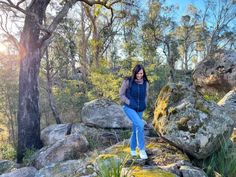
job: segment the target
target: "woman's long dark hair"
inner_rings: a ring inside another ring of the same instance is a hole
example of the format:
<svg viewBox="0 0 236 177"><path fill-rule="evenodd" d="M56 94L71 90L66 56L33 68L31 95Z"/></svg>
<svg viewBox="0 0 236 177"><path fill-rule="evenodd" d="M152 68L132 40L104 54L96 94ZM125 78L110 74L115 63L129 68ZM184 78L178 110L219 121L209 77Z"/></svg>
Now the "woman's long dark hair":
<svg viewBox="0 0 236 177"><path fill-rule="evenodd" d="M142 68L143 72L143 80L147 82L149 82L144 68L141 64L137 64L133 69L132 72L132 76L130 77L131 81L131 83L136 79L136 75Z"/></svg>

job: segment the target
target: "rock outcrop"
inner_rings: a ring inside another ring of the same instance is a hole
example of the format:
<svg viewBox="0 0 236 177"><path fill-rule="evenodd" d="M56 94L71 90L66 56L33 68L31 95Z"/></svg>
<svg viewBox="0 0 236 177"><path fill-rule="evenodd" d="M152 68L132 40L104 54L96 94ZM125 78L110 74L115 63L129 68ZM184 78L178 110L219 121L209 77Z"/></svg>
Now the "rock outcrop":
<svg viewBox="0 0 236 177"><path fill-rule="evenodd" d="M15 170L11 172L0 175L0 177L34 177L36 172L37 172L37 169L33 167L22 167L24 168L20 168Z"/></svg>
<svg viewBox="0 0 236 177"><path fill-rule="evenodd" d="M228 139L232 133L233 127L233 121L228 115L225 109L213 102L209 102L203 99L201 95L196 92L193 86L182 83L176 84L169 84L164 87L161 91L156 102L154 114L154 118L153 123L155 130L164 138L168 140L187 153L194 157L198 159L204 159L216 150L220 146L220 142L223 142L224 139Z"/></svg>
<svg viewBox="0 0 236 177"><path fill-rule="evenodd" d="M17 168L18 165L14 162L13 161L5 160L0 160L0 175L4 173L10 172L12 170L16 168Z"/></svg>
<svg viewBox="0 0 236 177"><path fill-rule="evenodd" d="M71 124L53 124L45 128L41 131L41 139L44 145L45 146L53 144L58 141L64 139L66 135L70 134L71 126Z"/></svg>
<svg viewBox="0 0 236 177"><path fill-rule="evenodd" d="M193 81L198 90L204 93L205 92L209 93L212 92L217 92L223 95L230 91L231 90L236 87L236 52L229 52L227 53L219 53L215 54L214 58L204 60L197 65L193 73Z"/></svg>
<svg viewBox="0 0 236 177"><path fill-rule="evenodd" d="M85 104L85 105L82 109L82 120L84 124L90 126L94 127L107 128L131 128L131 123L123 111L121 106L111 101L104 99L96 99Z"/></svg>
<svg viewBox="0 0 236 177"><path fill-rule="evenodd" d="M232 90L225 95L218 103L218 105L219 105L225 108L225 110L228 114L234 121L234 127L236 127L236 89L235 89L233 90Z"/></svg>
<svg viewBox="0 0 236 177"><path fill-rule="evenodd" d="M81 160L69 160L69 161L58 163L53 163L41 169L37 172L36 173L34 177L70 177L86 175L86 169L84 164L86 164Z"/></svg>
<svg viewBox="0 0 236 177"><path fill-rule="evenodd" d="M88 150L88 143L86 139L83 135L78 134L75 134L67 136L64 139L60 140L55 143L51 145L47 146L44 147L34 154L33 161L33 165L38 169L42 168L43 167L52 163L59 162L72 159L80 158L81 155Z"/></svg>

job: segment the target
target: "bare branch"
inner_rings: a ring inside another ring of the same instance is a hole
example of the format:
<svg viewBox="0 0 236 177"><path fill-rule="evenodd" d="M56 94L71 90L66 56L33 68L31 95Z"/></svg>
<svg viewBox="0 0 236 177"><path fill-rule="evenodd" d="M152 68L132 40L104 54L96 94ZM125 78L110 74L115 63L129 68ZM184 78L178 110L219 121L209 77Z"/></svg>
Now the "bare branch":
<svg viewBox="0 0 236 177"><path fill-rule="evenodd" d="M17 39L11 34L10 33L7 28L7 24L8 16L6 13L6 20L5 18L6 23L5 21L5 28L4 26L2 16L0 16L0 26L2 30L6 35L9 41L18 49L19 49L19 43Z"/></svg>
<svg viewBox="0 0 236 177"><path fill-rule="evenodd" d="M19 7L21 3L25 2L25 0L21 0L15 5Z"/></svg>

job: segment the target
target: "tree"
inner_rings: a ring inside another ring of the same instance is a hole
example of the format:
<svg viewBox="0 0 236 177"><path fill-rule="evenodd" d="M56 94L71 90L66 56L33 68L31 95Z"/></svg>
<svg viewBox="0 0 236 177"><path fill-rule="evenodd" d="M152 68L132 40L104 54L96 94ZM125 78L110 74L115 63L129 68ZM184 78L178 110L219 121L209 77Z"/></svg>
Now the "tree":
<svg viewBox="0 0 236 177"><path fill-rule="evenodd" d="M199 19L197 15L198 14L192 14L188 15L182 16L181 21L181 25L177 27L176 34L176 36L179 42L179 48L178 46L180 57L181 55L182 61L182 65L181 65L183 70L188 71L189 67L189 63L192 58L194 55L196 43L198 42L197 33L196 27L197 29L199 25ZM194 9L194 7L190 5L189 5L188 9Z"/></svg>
<svg viewBox="0 0 236 177"><path fill-rule="evenodd" d="M173 6L167 7L169 6L164 6L162 3L157 0L151 0L149 3L149 10L145 16L144 22L142 25L142 32L143 38L147 41L154 41L155 43L156 44L151 43L151 46L155 46L157 51L158 48L161 48L163 53L166 57L167 64L169 65L170 69L170 80L174 82L175 63L177 60L179 56L177 49L177 40L174 33L176 25L173 21L170 16L173 11Z"/></svg>
<svg viewBox="0 0 236 177"><path fill-rule="evenodd" d="M70 8L74 5L79 1L83 2L91 6L95 4L100 4L111 10L113 13L112 6L116 3L121 1L115 1L111 2L107 0L68 0L60 2L61 8L51 22L47 27L44 22L46 18L46 10L52 0L32 0L29 4L24 0L15 3L10 0L1 0L0 3L2 6L2 8L7 8L12 11L17 12L22 12L25 16L24 21L23 30L21 34L19 45L20 66L19 81L19 100L17 120L18 120L18 138L17 159L20 163L27 149L33 148L37 149L42 147L42 144L40 140L40 122L39 99L38 81L39 75L40 63L41 59L44 54L48 44L52 38L51 38L53 33L58 25L67 14Z"/></svg>
<svg viewBox="0 0 236 177"><path fill-rule="evenodd" d="M235 37L235 30L232 28L235 27L236 13L236 4L234 1L230 0L220 0L214 1L210 0L206 0L205 3L205 8L202 14L199 12L202 18L202 37L204 44L205 49L204 58L208 58L210 57L216 52L221 49L225 49L230 48L230 42L232 45L232 41L234 41Z"/></svg>
<svg viewBox="0 0 236 177"><path fill-rule="evenodd" d="M123 44L123 48L126 55L126 58L129 69L133 68L132 64L132 60L137 54L138 40L137 35L138 23L140 19L140 17L139 10L136 8L131 8L133 7L126 9L124 9L124 14L125 16L124 21L122 25L123 35L124 40Z"/></svg>

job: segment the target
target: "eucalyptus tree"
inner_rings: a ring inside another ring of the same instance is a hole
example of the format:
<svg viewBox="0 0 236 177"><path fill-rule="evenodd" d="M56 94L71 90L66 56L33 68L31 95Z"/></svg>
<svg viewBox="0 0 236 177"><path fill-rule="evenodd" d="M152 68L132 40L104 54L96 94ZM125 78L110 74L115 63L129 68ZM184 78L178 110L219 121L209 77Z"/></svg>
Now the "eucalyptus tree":
<svg viewBox="0 0 236 177"><path fill-rule="evenodd" d="M123 38L122 48L124 52L128 66L128 70L132 68L132 59L138 55L138 32L138 27L140 19L140 11L137 7L137 5L135 5L135 6L123 9L123 14L125 18L123 19L122 24L122 40Z"/></svg>
<svg viewBox="0 0 236 177"><path fill-rule="evenodd" d="M164 1L162 2L158 0L150 0L149 3L149 7L142 24L142 32L143 40L144 38L147 46L149 40L150 46L155 47L156 50L162 51L166 58L166 60L170 68L170 80L174 82L175 63L177 60L179 56L177 48L178 46L177 40L175 36L175 31L176 25L174 21L172 19L173 12L174 10L174 6L164 6Z"/></svg>
<svg viewBox="0 0 236 177"><path fill-rule="evenodd" d="M177 28L176 32L176 36L179 42L178 51L179 49L180 58L182 59L182 63L181 66L183 70L187 71L189 68L190 63L193 58L197 55L196 52L196 45L199 41L200 42L198 37L199 35L199 27L200 19L198 15L198 14L195 13L196 11L194 6L190 5L188 7L188 15L185 15L181 17L181 21L179 26Z"/></svg>
<svg viewBox="0 0 236 177"><path fill-rule="evenodd" d="M236 13L236 5L235 1L229 0L218 0L214 1L210 0L207 0L203 2L205 2L205 6L203 11L198 12L202 19L202 32L201 37L203 40L204 50L205 48L204 58L208 58L212 56L213 54L219 50L225 50L230 49L231 45L235 39L235 35Z"/></svg>
<svg viewBox="0 0 236 177"><path fill-rule="evenodd" d="M50 41L52 40L52 34L67 14L70 8L80 1L92 6L96 4L102 5L111 10L111 20L113 17L113 5L123 1L119 0L115 1L103 0L66 0L59 3L52 0L22 0L17 2L9 0L0 0L1 9L13 14L22 13L24 16L23 29L20 37L19 48L20 67L19 80L19 96L18 113L17 117L18 121L18 141L17 156L18 162L21 162L24 155L27 149L35 148L36 149L43 147L40 138L40 122L39 99L38 80L39 76L40 62ZM50 4L57 4L59 9L55 11L56 14L48 25L44 22L47 17L47 11Z"/></svg>

